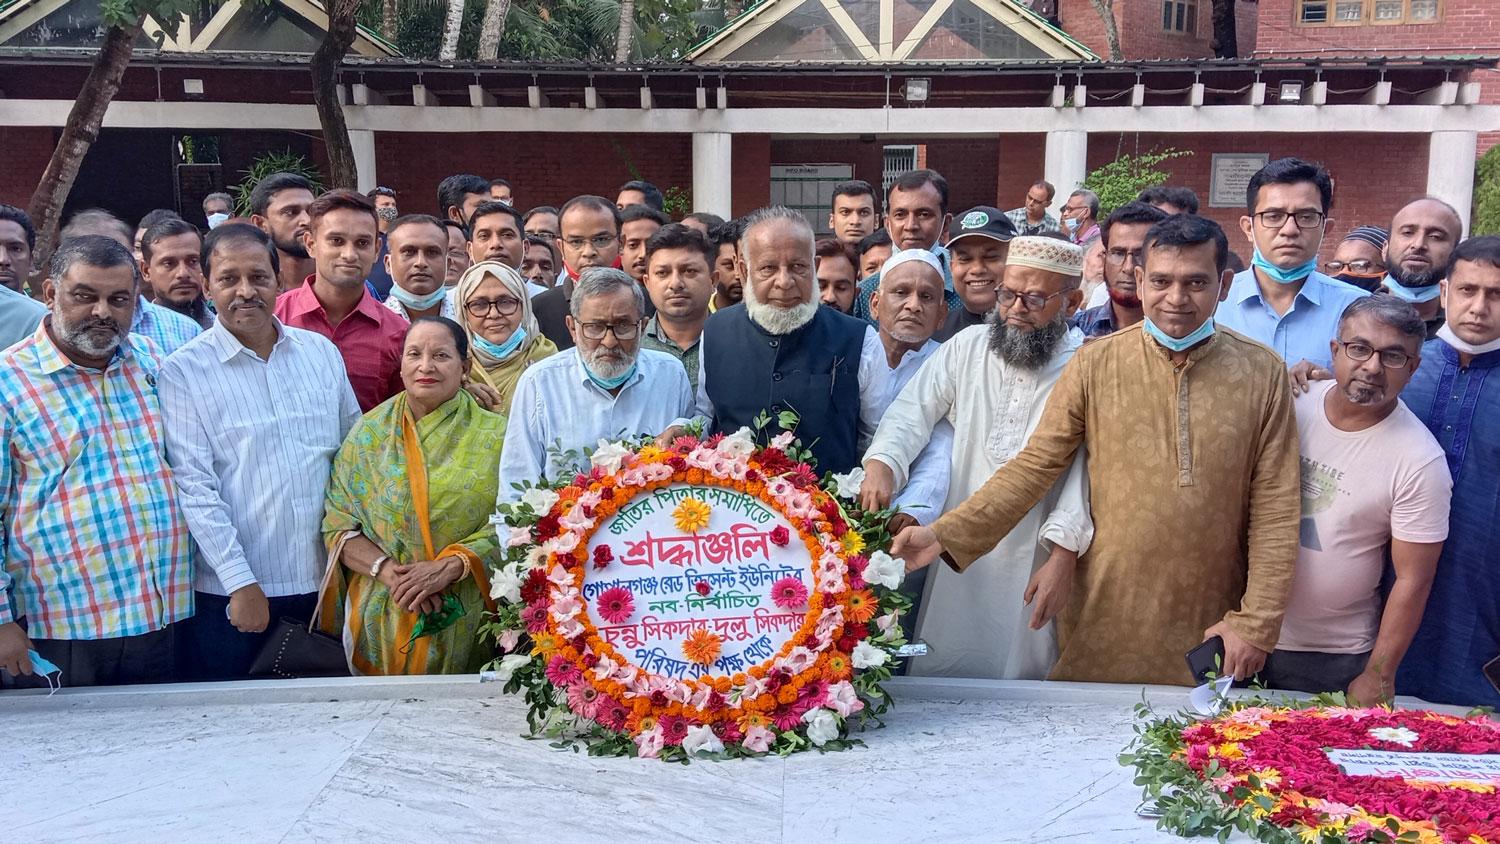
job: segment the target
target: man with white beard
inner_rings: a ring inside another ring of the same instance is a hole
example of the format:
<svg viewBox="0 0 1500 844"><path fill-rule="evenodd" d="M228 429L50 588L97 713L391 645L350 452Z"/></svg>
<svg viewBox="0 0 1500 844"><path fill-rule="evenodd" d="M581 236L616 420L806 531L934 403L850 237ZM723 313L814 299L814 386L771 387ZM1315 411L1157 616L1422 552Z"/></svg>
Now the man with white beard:
<svg viewBox="0 0 1500 844"><path fill-rule="evenodd" d="M890 406L865 457L865 506L882 506L907 481L909 468L940 425L952 424L954 442L946 508L962 503L1020 451L1038 422L1055 382L1084 339L1067 321L1081 300L1082 248L1054 237L1017 237L1012 240L992 322L964 329L939 347ZM1065 602L1078 558L1093 538L1082 452L1071 468L1008 536L961 575L948 567L933 567L917 622L917 635L931 646L931 654L912 662L912 674L1008 679L1044 679L1058 654L1052 619Z"/></svg>
<svg viewBox="0 0 1500 844"><path fill-rule="evenodd" d="M742 304L719 309L706 322L700 346L698 413L709 418L715 431L730 432L754 425L757 416L793 411L798 417L795 433L812 450L819 472L845 473L858 465L861 441L872 435L883 407L886 353L873 326L820 305L814 271L815 237L801 213L778 205L757 210L746 218L740 241L746 275Z"/></svg>
<svg viewBox="0 0 1500 844"><path fill-rule="evenodd" d="M658 433L692 413L693 396L683 364L667 353L639 348L644 326L644 296L640 286L624 271L596 266L582 272L572 292L566 324L575 346L528 367L517 383L511 404L500 466L500 504L518 501L521 493L512 484L558 477L569 470L559 458L563 453L595 447L600 439L620 439Z"/></svg>

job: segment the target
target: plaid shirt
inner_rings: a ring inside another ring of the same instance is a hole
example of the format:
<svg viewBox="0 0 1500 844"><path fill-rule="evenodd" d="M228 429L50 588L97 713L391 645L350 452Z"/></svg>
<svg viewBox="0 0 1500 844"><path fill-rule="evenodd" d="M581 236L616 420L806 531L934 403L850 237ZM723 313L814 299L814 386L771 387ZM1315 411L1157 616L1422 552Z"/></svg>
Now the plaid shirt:
<svg viewBox="0 0 1500 844"><path fill-rule="evenodd" d="M32 336L11 348L0 364L0 586L0 624L27 617L30 637L44 639L100 639L146 634L192 614L191 550L187 526L177 507L172 479L164 454L164 435L155 383L159 364L150 343L132 334L103 372L74 366L53 344L44 322Z"/></svg>
<svg viewBox="0 0 1500 844"><path fill-rule="evenodd" d="M1041 223L1033 224L1028 221L1026 208L1022 207L1008 211L1006 215L1015 228L1018 235L1023 236L1033 236L1045 231L1060 231L1061 227L1058 218L1050 213L1045 213Z"/></svg>
<svg viewBox="0 0 1500 844"><path fill-rule="evenodd" d="M175 311L145 300L142 296L138 299L130 331L135 334L149 338L155 346L160 358L164 359L201 332L202 328L194 320Z"/></svg>
<svg viewBox="0 0 1500 844"><path fill-rule="evenodd" d="M1098 306L1077 312L1071 321L1073 327L1078 328L1086 338L1102 337L1115 332L1116 328L1112 307L1110 301Z"/></svg>

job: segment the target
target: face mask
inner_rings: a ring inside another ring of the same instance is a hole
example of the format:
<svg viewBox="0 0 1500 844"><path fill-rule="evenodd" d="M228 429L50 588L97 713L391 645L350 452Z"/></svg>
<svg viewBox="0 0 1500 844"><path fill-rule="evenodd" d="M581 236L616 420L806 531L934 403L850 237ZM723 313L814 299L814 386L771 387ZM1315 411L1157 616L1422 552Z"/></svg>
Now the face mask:
<svg viewBox="0 0 1500 844"><path fill-rule="evenodd" d="M388 222L395 220L399 216L398 209L393 206L384 206L376 209L377 216L383 221Z"/></svg>
<svg viewBox="0 0 1500 844"><path fill-rule="evenodd" d="M1406 287L1388 274L1383 279L1384 285L1392 295L1409 302L1416 304L1425 303L1437 298L1441 295L1440 284L1434 284L1424 287Z"/></svg>
<svg viewBox="0 0 1500 844"><path fill-rule="evenodd" d="M45 679L49 688L49 697L61 688L61 670L54 664L42 657L33 649L28 649L28 656L34 671ZM57 674L55 684L51 675Z"/></svg>
<svg viewBox="0 0 1500 844"><path fill-rule="evenodd" d="M1147 316L1143 322L1143 330L1157 341L1162 346L1174 352L1182 352L1211 336L1215 330L1214 320L1211 316L1204 324L1184 338L1175 338L1168 335L1153 323Z"/></svg>
<svg viewBox="0 0 1500 844"><path fill-rule="evenodd" d="M1299 282L1305 279L1316 269L1317 263L1315 256L1303 264L1292 268L1286 269L1279 268L1269 262L1256 247L1252 260L1253 267L1262 271L1263 274L1279 283L1286 284Z"/></svg>
<svg viewBox="0 0 1500 844"><path fill-rule="evenodd" d="M207 216L208 227L211 229L215 228L229 219L229 215L224 213L215 213Z"/></svg>
<svg viewBox="0 0 1500 844"><path fill-rule="evenodd" d="M632 363L631 367L619 376L612 379L603 379L599 377L586 365L584 367L588 377L593 383L606 390L612 390L619 387L625 383L635 375L637 371L637 363Z"/></svg>
<svg viewBox="0 0 1500 844"><path fill-rule="evenodd" d="M426 296L418 296L393 283L389 294L395 298L409 310L416 311L422 311L430 309L438 305L448 293L442 285Z"/></svg>
<svg viewBox="0 0 1500 844"><path fill-rule="evenodd" d="M1379 287L1384 276L1382 274L1364 275L1349 273L1342 273L1331 277L1373 293Z"/></svg>
<svg viewBox="0 0 1500 844"><path fill-rule="evenodd" d="M507 359L519 349L527 335L525 329L518 327L506 342L498 345L480 336L477 332L473 334L472 341L475 347L491 357L502 361Z"/></svg>
<svg viewBox="0 0 1500 844"><path fill-rule="evenodd" d="M1437 330L1436 336L1461 353L1473 355L1478 355L1500 350L1500 338L1478 345L1471 344L1461 339L1451 329L1446 323Z"/></svg>
<svg viewBox="0 0 1500 844"><path fill-rule="evenodd" d="M1077 232L1079 224L1078 220L1074 218L1068 218L1064 220L1064 224L1069 234L1073 234Z"/></svg>

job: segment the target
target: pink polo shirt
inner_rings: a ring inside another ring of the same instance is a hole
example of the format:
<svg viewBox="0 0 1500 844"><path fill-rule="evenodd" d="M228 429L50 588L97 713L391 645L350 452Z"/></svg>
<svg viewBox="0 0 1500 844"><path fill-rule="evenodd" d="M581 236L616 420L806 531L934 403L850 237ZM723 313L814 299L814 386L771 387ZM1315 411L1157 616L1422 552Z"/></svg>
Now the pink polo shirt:
<svg viewBox="0 0 1500 844"><path fill-rule="evenodd" d="M342 355L347 375L362 411L367 412L404 389L400 374L400 363L404 337L409 325L407 320L384 307L366 290L358 306L335 327L329 323L324 307L313 291L313 277L309 276L302 286L282 293L276 301L275 314L284 324L315 332L331 340Z"/></svg>

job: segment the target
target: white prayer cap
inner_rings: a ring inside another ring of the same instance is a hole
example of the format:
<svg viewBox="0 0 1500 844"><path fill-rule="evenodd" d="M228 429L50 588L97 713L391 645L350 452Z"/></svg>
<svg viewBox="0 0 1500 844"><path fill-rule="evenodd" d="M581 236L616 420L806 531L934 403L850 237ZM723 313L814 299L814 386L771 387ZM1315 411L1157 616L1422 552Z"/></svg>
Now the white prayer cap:
<svg viewBox="0 0 1500 844"><path fill-rule="evenodd" d="M1081 277L1084 261L1084 250L1079 246L1070 242L1052 237L1022 236L1011 240L1006 265L1035 268L1072 277Z"/></svg>
<svg viewBox="0 0 1500 844"><path fill-rule="evenodd" d="M880 272L883 279L891 270L903 264L915 261L925 263L938 273L939 277L943 277L943 268L937 257L930 251L923 249L907 249L896 252L890 256L882 266Z"/></svg>

